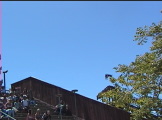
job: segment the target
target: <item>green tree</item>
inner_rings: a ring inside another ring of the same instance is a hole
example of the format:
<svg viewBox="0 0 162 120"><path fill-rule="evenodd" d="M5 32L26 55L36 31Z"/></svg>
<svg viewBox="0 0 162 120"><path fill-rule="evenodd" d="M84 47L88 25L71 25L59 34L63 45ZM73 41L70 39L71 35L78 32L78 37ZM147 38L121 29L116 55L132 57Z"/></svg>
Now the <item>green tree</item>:
<svg viewBox="0 0 162 120"><path fill-rule="evenodd" d="M152 23L152 25L137 28L137 29L134 41L138 41L138 45L143 45L149 40L153 41L152 42L152 46L150 47L150 51L142 55L137 55L135 60L128 65L120 64L116 67L114 68L117 72L121 73L119 77L118 78L110 77L109 76L110 80L114 85L115 89L112 89L105 92L100 92L98 95L99 99L103 102L109 105L111 105L122 109L128 111L131 115L131 119L134 120L140 120L144 118L148 119L149 120L162 120L162 66L162 22L161 20L158 24Z"/></svg>

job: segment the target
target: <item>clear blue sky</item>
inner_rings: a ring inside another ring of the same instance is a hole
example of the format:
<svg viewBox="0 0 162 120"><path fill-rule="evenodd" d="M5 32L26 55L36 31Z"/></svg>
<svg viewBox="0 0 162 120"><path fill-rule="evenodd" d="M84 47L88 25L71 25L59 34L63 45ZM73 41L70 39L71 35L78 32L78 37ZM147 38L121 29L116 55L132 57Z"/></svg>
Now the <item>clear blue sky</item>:
<svg viewBox="0 0 162 120"><path fill-rule="evenodd" d="M7 85L7 89L10 88L10 84L31 76L63 88L68 90L77 89L79 94L83 95L96 100L97 94L107 86L112 84L107 80L105 80L104 75L108 73L116 77L119 75L113 68L121 64L128 64L135 59L136 55L141 54L149 50L150 42L143 46L138 46L136 42L133 41L136 30L137 27L141 27L145 25L151 25L152 22L158 23L162 19L162 15L160 12L162 9L162 1L120 1L53 1L13 1L15 2L7 1L2 1L2 58L3 70L9 70L6 75Z"/></svg>

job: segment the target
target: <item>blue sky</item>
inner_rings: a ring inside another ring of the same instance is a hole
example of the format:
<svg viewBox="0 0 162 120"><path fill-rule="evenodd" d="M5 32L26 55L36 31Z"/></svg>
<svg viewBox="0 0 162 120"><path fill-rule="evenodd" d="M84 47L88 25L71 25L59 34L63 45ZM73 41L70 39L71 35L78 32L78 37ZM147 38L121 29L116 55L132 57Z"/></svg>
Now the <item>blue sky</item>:
<svg viewBox="0 0 162 120"><path fill-rule="evenodd" d="M162 15L160 12L162 9L162 2L160 1L104 1L12 1L2 1L2 60L3 70L7 70L6 79L7 89L10 88L10 84L26 78L30 76L37 78L44 81L69 90L78 89L78 93L85 96L96 100L96 95L108 85L112 84L104 78L104 74L111 74L116 78L119 74L112 68L122 64L128 64L135 59L136 55L141 54L149 50L150 42L143 46L138 46L136 42L133 41L136 30L137 27L141 27L145 25L151 25L152 22L158 23L162 19Z"/></svg>

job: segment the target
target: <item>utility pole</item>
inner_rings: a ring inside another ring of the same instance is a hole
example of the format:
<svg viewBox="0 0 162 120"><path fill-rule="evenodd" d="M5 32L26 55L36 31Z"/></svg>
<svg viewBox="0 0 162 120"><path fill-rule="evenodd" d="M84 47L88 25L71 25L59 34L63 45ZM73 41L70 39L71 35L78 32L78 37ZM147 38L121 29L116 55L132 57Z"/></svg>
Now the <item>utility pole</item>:
<svg viewBox="0 0 162 120"><path fill-rule="evenodd" d="M77 111L76 98L76 94L75 93L79 91L76 89L72 90L73 94L74 92L74 97L75 109L76 119L78 115L77 112Z"/></svg>
<svg viewBox="0 0 162 120"><path fill-rule="evenodd" d="M4 77L4 88L6 94L6 85L5 74L9 71L7 70L5 71L3 71Z"/></svg>

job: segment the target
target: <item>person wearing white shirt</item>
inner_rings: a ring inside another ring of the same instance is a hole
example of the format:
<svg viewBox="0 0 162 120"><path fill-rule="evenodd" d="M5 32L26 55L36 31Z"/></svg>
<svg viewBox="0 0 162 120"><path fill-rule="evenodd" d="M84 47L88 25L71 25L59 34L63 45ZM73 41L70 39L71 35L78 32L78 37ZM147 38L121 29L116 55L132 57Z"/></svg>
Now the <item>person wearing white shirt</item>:
<svg viewBox="0 0 162 120"><path fill-rule="evenodd" d="M24 99L20 102L22 102L22 106L25 111L28 111L29 107L29 101L25 96Z"/></svg>

